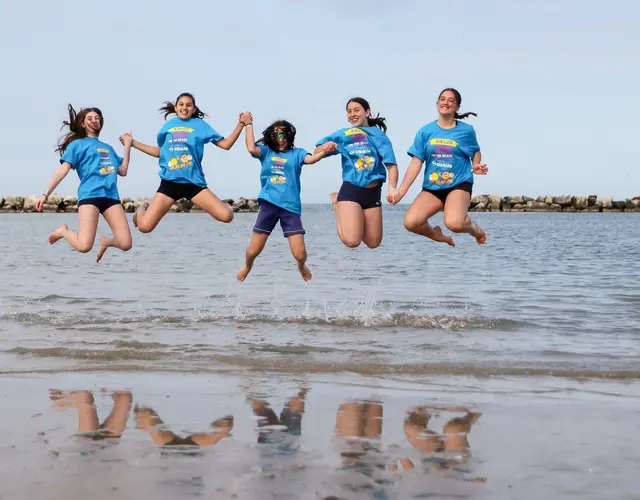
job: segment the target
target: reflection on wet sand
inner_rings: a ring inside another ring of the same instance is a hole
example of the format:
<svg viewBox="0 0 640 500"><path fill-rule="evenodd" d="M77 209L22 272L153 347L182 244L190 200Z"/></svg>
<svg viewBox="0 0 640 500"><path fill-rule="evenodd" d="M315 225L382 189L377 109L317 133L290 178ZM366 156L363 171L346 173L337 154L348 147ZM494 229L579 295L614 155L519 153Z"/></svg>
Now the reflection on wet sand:
<svg viewBox="0 0 640 500"><path fill-rule="evenodd" d="M54 407L60 409L73 408L78 410L78 434L96 441L103 439L119 439L125 430L131 409L132 395L131 391L116 391L112 392L113 406L111 411L104 421L100 424L93 393L87 390L69 391L62 391L55 389L50 389L49 395Z"/></svg>
<svg viewBox="0 0 640 500"><path fill-rule="evenodd" d="M432 491L434 474L463 483L483 483L487 478L472 476L470 432L482 414L459 406L420 405L411 407L403 413L381 400L348 400L338 404L337 410L321 406L314 407L320 417L307 441L303 441L302 424L307 409L308 389L299 389L288 396L278 416L266 397L247 397L241 405L248 420L253 416L257 424L247 426L247 420L240 429L257 431L257 437L234 439L232 432L236 418L229 414L212 421L210 430L180 436L168 428L154 408L137 403L133 409L135 425L131 432L141 431L163 450L171 447L191 449L214 446L226 438L234 445L225 452L225 461L241 463L249 467L240 484L256 486L257 491L271 492L275 495L315 482L319 498L351 498L352 493L358 498L390 498L408 485L404 482L411 476L410 490ZM110 414L100 424L93 393L87 390L69 391L50 390L50 398L55 408L77 410L78 434L94 441L110 438L117 442L125 431L134 401L131 391L115 391L110 393L113 403ZM446 420L440 432L433 429L433 419L442 414L455 414ZM218 491L231 494L231 478L217 478L220 483ZM140 447L140 440L130 440L134 455ZM302 452L302 443L315 442L312 450ZM205 455L195 451L185 453L205 459ZM330 421L335 410L335 425ZM383 417L388 412L396 418ZM231 449L241 450L236 455Z"/></svg>

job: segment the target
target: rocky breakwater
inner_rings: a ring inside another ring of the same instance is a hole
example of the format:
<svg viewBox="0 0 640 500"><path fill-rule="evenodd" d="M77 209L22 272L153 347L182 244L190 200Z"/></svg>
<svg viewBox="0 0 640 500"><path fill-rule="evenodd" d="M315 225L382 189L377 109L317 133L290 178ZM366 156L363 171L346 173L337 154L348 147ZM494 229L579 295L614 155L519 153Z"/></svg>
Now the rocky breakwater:
<svg viewBox="0 0 640 500"><path fill-rule="evenodd" d="M569 195L555 196L540 196L535 198L524 196L509 196L503 197L492 195L476 195L471 198L470 210L476 212L486 212L490 211L503 212L582 212L586 213L601 212L640 212L640 196L616 202L612 197L600 197L596 195L584 196L573 196Z"/></svg>
<svg viewBox="0 0 640 500"><path fill-rule="evenodd" d="M7 197L0 197L0 213L37 213L36 208L38 197L34 196L25 197L23 196L9 196ZM63 197L52 193L47 200L43 208L43 212L48 213L73 213L78 211L78 197L68 196ZM241 198L235 199L228 199L222 200L235 212L257 212L259 208L257 200L251 199ZM185 199L178 200L171 208L171 212L186 212L193 213L202 212L202 210L191 202ZM125 212L133 213L143 203L150 203L151 198L140 198L136 199L122 198L122 204Z"/></svg>

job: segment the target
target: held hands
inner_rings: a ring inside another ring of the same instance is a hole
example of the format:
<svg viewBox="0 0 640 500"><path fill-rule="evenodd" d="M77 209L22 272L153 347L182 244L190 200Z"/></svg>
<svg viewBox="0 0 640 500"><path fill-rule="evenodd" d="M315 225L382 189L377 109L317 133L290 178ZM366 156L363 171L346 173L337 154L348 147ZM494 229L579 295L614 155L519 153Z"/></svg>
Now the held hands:
<svg viewBox="0 0 640 500"><path fill-rule="evenodd" d="M400 189L389 186L387 194L387 200L390 204L395 205L401 201L405 195L406 193L404 192Z"/></svg>
<svg viewBox="0 0 640 500"><path fill-rule="evenodd" d="M488 168L486 164L476 164L478 163L472 165L472 171L474 174L481 175L486 175L488 171Z"/></svg>
<svg viewBox="0 0 640 500"><path fill-rule="evenodd" d="M119 137L119 139L122 145L126 147L131 147L133 143L133 136L131 132L127 132Z"/></svg>
<svg viewBox="0 0 640 500"><path fill-rule="evenodd" d="M253 123L253 118L251 113L249 112L243 112L239 114L239 122L242 126L246 126Z"/></svg>
<svg viewBox="0 0 640 500"><path fill-rule="evenodd" d="M329 141L324 144L320 146L320 152L321 152L325 155L336 151L338 147L336 143L332 141Z"/></svg>

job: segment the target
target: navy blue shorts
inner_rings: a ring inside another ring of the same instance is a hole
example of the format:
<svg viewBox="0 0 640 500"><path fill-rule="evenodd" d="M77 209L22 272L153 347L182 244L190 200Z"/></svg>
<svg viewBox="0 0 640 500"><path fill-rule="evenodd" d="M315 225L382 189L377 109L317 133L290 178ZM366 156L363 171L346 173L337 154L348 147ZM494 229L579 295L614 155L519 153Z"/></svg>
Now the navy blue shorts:
<svg viewBox="0 0 640 500"><path fill-rule="evenodd" d="M258 200L260 208L253 231L259 233L270 234L279 220L284 236L286 237L297 234L306 234L302 224L301 216L293 212L284 209L265 200Z"/></svg>
<svg viewBox="0 0 640 500"><path fill-rule="evenodd" d="M83 199L78 202L78 206L87 205L92 205L98 208L100 214L102 214L108 209L115 205L121 204L122 201L104 197L99 197L97 198L89 198Z"/></svg>
<svg viewBox="0 0 640 500"><path fill-rule="evenodd" d="M344 181L338 194L337 201L351 201L359 204L363 210L374 208L381 207L381 201L382 183L374 187L368 188L358 186Z"/></svg>

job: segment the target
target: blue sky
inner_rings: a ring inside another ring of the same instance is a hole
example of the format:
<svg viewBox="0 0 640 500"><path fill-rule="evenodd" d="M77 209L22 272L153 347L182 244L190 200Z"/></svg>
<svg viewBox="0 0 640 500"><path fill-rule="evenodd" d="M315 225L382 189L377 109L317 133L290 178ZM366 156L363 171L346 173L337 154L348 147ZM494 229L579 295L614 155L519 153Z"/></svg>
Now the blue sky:
<svg viewBox="0 0 640 500"><path fill-rule="evenodd" d="M131 130L136 139L152 144L164 120L156 111L163 100L172 100L183 90L194 93L213 127L225 136L234 128L239 111L251 110L258 131L277 118L287 118L298 127L297 146L311 149L318 139L347 124L344 107L349 96L362 95L387 119L402 176L409 162L406 152L418 128L436 118L435 101L441 89L453 85L463 94L462 110L477 111L478 118L470 117L490 169L488 177L476 177L475 192L498 194L600 194L621 198L640 195L640 170L636 164L640 79L640 2L615 0L604 3L568 0L515 2L499 0L402 1L356 0L315 3L288 1L235 2L150 0L95 2L72 0L41 3L36 9L32 3L2 1L1 48L5 113L1 128L3 150L14 155L3 162L1 194L37 194L43 192L58 161L53 152L68 101L77 107L98 106L105 112L105 125L101 138L121 151L117 136ZM207 145L203 167L211 189L222 197L256 196L259 190L259 162L248 157L242 137L230 152ZM325 202L341 183L339 159L332 158L306 168L302 177L303 203ZM157 161L134 151L129 176L119 181L121 196L152 196L159 184ZM75 194L79 180L72 172L57 190L61 194ZM405 200L410 201L419 189L420 177Z"/></svg>

